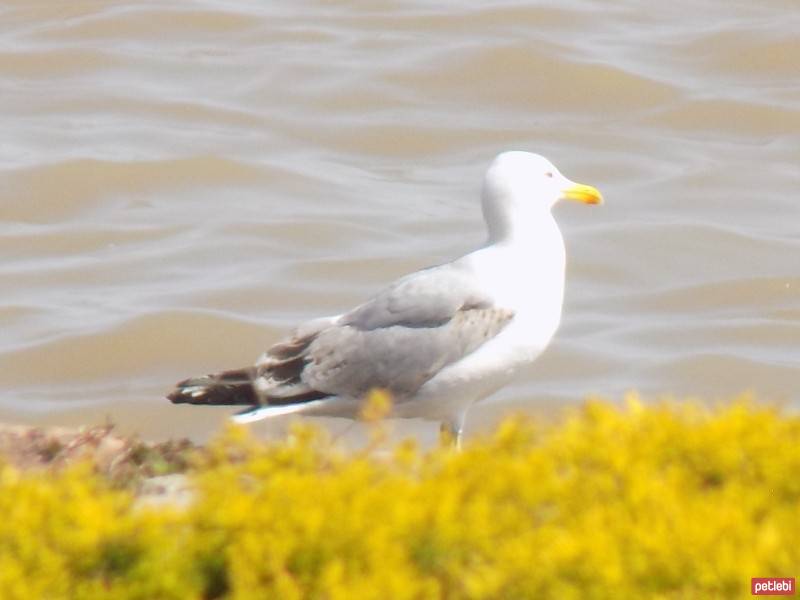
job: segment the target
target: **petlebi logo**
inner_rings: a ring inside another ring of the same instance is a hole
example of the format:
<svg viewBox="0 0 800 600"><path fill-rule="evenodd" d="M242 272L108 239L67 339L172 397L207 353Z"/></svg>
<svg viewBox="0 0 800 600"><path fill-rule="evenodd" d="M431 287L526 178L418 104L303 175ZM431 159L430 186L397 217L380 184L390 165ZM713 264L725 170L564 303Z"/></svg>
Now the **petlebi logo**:
<svg viewBox="0 0 800 600"><path fill-rule="evenodd" d="M773 596L778 595L795 595L795 578L775 577L755 577L751 579L751 595L769 595Z"/></svg>

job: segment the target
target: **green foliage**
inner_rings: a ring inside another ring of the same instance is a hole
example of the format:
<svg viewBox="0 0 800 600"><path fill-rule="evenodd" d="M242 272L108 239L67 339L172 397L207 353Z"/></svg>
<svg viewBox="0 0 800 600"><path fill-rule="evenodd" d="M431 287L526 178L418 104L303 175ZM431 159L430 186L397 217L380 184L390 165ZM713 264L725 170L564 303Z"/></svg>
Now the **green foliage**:
<svg viewBox="0 0 800 600"><path fill-rule="evenodd" d="M445 447L422 452L411 442L350 452L337 447L324 433L309 427L296 427L288 440L280 443L260 443L240 428L230 428L193 460L194 502L186 509L137 506L133 495L83 464L55 473L25 472L0 466L0 589L4 598L164 598L398 599L447 598L748 598L750 576L794 576L800 566L800 418L743 400L712 409L693 403L646 406L632 395L624 407L593 401L553 423L516 418L506 421L492 434L468 443L461 453Z"/></svg>

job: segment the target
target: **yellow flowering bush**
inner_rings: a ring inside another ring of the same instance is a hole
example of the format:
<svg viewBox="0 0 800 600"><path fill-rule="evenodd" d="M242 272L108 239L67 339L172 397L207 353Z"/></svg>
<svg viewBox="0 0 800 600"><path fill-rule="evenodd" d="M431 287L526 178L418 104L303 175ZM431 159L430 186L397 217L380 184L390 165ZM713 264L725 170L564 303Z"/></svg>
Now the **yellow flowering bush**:
<svg viewBox="0 0 800 600"><path fill-rule="evenodd" d="M0 585L2 598L48 598L414 599L433 598L748 598L751 576L796 576L800 558L800 418L744 399L714 409L695 403L644 404L632 395L623 406L594 400L554 420L513 418L490 434L468 442L461 453L447 446L422 451L411 440L393 446L377 435L365 450L342 449L323 432L308 426L295 427L287 441L259 442L241 428L229 428L204 450L196 452L189 471L195 498L188 507L138 505L132 492L118 487L84 463L56 471L23 472L8 466L0 467Z"/></svg>

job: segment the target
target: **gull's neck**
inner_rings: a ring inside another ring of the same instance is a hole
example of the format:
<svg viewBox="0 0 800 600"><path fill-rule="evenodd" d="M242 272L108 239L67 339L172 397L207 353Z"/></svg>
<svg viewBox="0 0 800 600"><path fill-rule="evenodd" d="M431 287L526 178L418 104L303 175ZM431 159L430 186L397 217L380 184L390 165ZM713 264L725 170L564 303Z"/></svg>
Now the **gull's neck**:
<svg viewBox="0 0 800 600"><path fill-rule="evenodd" d="M546 202L542 196L547 194L547 190L533 190L526 186L514 185L503 185L504 180L487 177L482 192L482 212L487 228L488 237L487 245L526 245L536 238L539 231L546 231L557 227L549 208L556 202Z"/></svg>
<svg viewBox="0 0 800 600"><path fill-rule="evenodd" d="M540 210L524 215L515 215L513 222L500 223L506 226L499 228L496 220L490 228L487 244L459 260L484 287L498 305L515 311L517 321L536 328L545 327L548 339L558 325L563 296L566 257L563 238L554 218L548 210ZM526 318L535 318L532 326Z"/></svg>
<svg viewBox="0 0 800 600"><path fill-rule="evenodd" d="M511 212L491 214L486 214L486 221L488 237L486 245L501 247L526 247L537 246L553 238L561 239L560 231L550 210L519 210Z"/></svg>

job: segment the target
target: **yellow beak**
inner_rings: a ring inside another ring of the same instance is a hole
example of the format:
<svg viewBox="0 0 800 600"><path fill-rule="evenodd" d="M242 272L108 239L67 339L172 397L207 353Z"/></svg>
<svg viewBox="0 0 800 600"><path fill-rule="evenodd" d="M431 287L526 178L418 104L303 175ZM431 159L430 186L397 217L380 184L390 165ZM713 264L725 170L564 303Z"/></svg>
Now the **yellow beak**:
<svg viewBox="0 0 800 600"><path fill-rule="evenodd" d="M599 205L603 203L603 198L600 192L594 187L588 185L578 184L573 184L573 185L562 191L562 199L565 199L577 201L587 204Z"/></svg>

